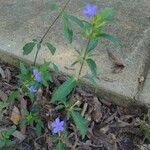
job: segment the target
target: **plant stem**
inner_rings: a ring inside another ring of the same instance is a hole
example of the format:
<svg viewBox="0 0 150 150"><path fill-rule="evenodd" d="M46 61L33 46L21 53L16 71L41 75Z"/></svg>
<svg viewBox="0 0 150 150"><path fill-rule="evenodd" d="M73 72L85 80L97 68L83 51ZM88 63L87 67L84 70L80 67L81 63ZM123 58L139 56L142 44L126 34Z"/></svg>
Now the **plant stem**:
<svg viewBox="0 0 150 150"><path fill-rule="evenodd" d="M82 71L85 61L87 53L89 42L90 44L90 39L88 39L87 45L85 50L81 64L77 78L77 82L78 81L82 72Z"/></svg>
<svg viewBox="0 0 150 150"><path fill-rule="evenodd" d="M90 39L89 37L86 48L85 49L83 57L80 68L79 67L79 71L77 77L77 83L79 81L81 73L82 73L82 71L86 57L89 43L90 43ZM73 98L73 94L75 93L76 87L75 87L72 92L71 99Z"/></svg>
<svg viewBox="0 0 150 150"><path fill-rule="evenodd" d="M68 0L65 4L64 6L58 15L49 27L45 33L42 37L39 43L40 44L41 44L48 33L53 26L61 16L67 6L71 0ZM41 48L38 48L35 56L34 62L34 66L35 66L38 54Z"/></svg>

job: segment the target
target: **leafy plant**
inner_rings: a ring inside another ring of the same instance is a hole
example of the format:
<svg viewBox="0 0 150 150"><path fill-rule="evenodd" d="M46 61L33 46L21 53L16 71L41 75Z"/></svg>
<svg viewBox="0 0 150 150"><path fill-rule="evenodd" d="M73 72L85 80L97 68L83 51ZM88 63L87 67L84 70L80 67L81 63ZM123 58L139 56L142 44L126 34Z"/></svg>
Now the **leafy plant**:
<svg viewBox="0 0 150 150"><path fill-rule="evenodd" d="M140 128L144 135L144 141L145 139L148 140L150 143L150 110L149 108L148 112L144 117L143 121L141 121L141 123Z"/></svg>
<svg viewBox="0 0 150 150"><path fill-rule="evenodd" d="M21 128L22 127L26 125L29 125L36 128L36 131L37 135L41 135L42 133L42 129L44 129L44 125L43 122L39 116L39 113L37 112L30 112L26 111L24 114L24 116L21 121L20 124Z"/></svg>
<svg viewBox="0 0 150 150"><path fill-rule="evenodd" d="M60 100L64 100L69 93L70 95L70 93L75 87L77 83L76 79L74 78L70 78L62 84L53 94L52 97L51 102L54 102Z"/></svg>
<svg viewBox="0 0 150 150"><path fill-rule="evenodd" d="M0 101L0 120L4 119L3 118L3 109L9 105L10 104L5 101Z"/></svg>
<svg viewBox="0 0 150 150"><path fill-rule="evenodd" d="M87 18L83 20L73 15L65 10L70 1L71 0L67 0L65 4L45 33L43 35L40 40L34 39L26 44L23 48L23 54L27 55L36 49L36 52L34 60L34 64L27 68L23 63L20 63L20 73L18 77L20 82L19 87L16 91L12 92L8 99L8 103L14 101L17 97L21 95L29 97L31 99L31 103L34 107L36 94L39 89L48 88L53 81L53 75L49 71L49 67L53 68L55 77L58 75L59 70L56 64L52 62L47 63L37 66L36 63L39 52L43 46L44 47L49 50L50 54L53 55L55 54L57 50L55 46L50 42L45 41L45 38L55 24L59 18L62 18L63 28L65 37L70 44L74 41L74 36L75 36L72 24L74 24L78 26L80 32L79 33L83 38L86 42L86 45L80 49L75 49L77 56L76 60L70 65L71 68L78 64L79 66L78 70L76 75L70 77L58 87L54 90L50 98L50 103L55 107L55 111L59 111L63 110L65 119L62 122L58 116L52 123L51 126L53 142L56 146L56 150L65 150L65 142L67 129L65 128L65 124L68 120L72 122L78 130L83 139L86 136L88 128L88 121L82 116L80 112L81 108L79 107L80 103L77 99L73 98L73 95L77 86L79 85L81 79L89 80L92 84L96 85L97 79L97 66L93 56L97 46L103 37L113 43L116 47L120 48L121 46L117 39L111 35L104 32L104 26L112 20L113 13L111 9L105 9L99 12L98 13L97 6L89 3L81 10L81 13ZM42 129L45 127L40 117L40 111L34 112L32 109L28 111L25 111L20 124L22 126L26 125L31 126L35 128L38 135L42 134ZM59 11L57 4L53 4L50 9L53 11ZM90 74L83 74L83 70L86 65L89 70ZM5 105L1 105L4 107L5 107Z"/></svg>
<svg viewBox="0 0 150 150"><path fill-rule="evenodd" d="M79 26L81 30L80 34L87 40L87 44L86 47L76 51L78 55L77 60L76 60L71 64L71 68L72 67L77 64L80 64L79 70L77 75L76 77L72 77L70 78L54 91L52 95L51 102L56 104L57 105L56 110L66 109L66 115L67 119L72 119L74 123L82 137L83 138L86 136L88 127L87 121L81 115L79 111L78 110L77 105L78 101L76 102L72 105L72 102L67 101L67 96L73 91L74 93L74 90L78 84L80 79L82 78L86 78L87 79L94 84L96 83L97 71L97 67L93 57L94 51L96 48L100 39L105 37L108 41L109 40L119 47L120 43L116 40L116 38L110 35L103 32L103 26L109 21L112 16L112 10L110 9L105 9L105 10L101 12L97 12L96 6L95 5L87 4L85 8L81 12L88 17L88 21L82 20L74 16L64 13L63 17L64 27L64 34L69 43L72 43L73 39L73 30L71 24L71 22L75 23ZM88 67L91 72L91 74L87 75L82 75L82 70L85 65L89 66ZM69 100L72 101L72 99Z"/></svg>
<svg viewBox="0 0 150 150"><path fill-rule="evenodd" d="M71 116L77 128L82 136L83 139L85 136L86 136L88 127L87 126L87 120L86 120L82 117L80 113L74 110L73 110L69 113L71 113Z"/></svg>
<svg viewBox="0 0 150 150"><path fill-rule="evenodd" d="M8 147L14 145L15 143L11 138L12 134L15 132L15 128L7 128L9 129L2 130L0 133L0 148Z"/></svg>

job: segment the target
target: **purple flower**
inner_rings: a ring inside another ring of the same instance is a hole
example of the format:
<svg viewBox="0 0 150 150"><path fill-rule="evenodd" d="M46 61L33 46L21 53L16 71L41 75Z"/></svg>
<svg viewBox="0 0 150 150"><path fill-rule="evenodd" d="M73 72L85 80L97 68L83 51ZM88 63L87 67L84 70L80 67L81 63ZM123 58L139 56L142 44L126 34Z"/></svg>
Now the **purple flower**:
<svg viewBox="0 0 150 150"><path fill-rule="evenodd" d="M36 88L34 86L30 86L32 87L28 88L31 93L33 93L37 92Z"/></svg>
<svg viewBox="0 0 150 150"><path fill-rule="evenodd" d="M52 122L52 132L54 133L58 133L62 131L64 131L64 121L60 121L60 119L58 118L56 118L55 121Z"/></svg>
<svg viewBox="0 0 150 150"><path fill-rule="evenodd" d="M41 76L40 72L36 69L33 69L33 74L35 77L35 81L40 82L41 80Z"/></svg>
<svg viewBox="0 0 150 150"><path fill-rule="evenodd" d="M82 14L89 18L90 17L96 14L97 10L97 6L89 3L87 3L84 8L81 12Z"/></svg>

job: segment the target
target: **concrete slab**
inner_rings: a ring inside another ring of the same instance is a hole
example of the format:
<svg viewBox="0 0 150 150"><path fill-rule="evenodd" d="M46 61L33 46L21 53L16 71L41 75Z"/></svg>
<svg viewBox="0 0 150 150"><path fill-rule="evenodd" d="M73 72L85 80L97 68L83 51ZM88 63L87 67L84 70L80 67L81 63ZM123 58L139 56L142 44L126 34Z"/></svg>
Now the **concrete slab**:
<svg viewBox="0 0 150 150"><path fill-rule="evenodd" d="M97 3L100 9L107 7L113 8L115 13L115 23L108 26L106 30L114 35L116 35L124 46L121 50L117 50L114 46L110 44L106 41L102 41L99 45L96 52L96 56L97 64L99 75L98 92L100 96L105 97L107 100L114 101L119 104L123 105L130 104L135 104L139 103L139 99L136 97L139 93L139 84L138 79L142 76L146 77L147 71L148 60L150 59L150 52L148 46L150 42L150 29L148 29L150 26L150 0L144 0L141 1L137 0L128 0L124 1L116 0L102 0ZM35 55L34 51L30 56L24 57L22 55L22 48L25 43L30 41L34 38L40 38L46 30L56 15L55 13L53 14L50 10L50 5L54 2L62 5L65 1L53 0L1 0L0 3L0 56L4 61L4 53L6 54L13 55L19 58L24 59L28 61L32 61ZM69 65L75 59L73 50L77 43L84 45L83 39L77 38L75 36L75 41L72 45L68 45L64 38L62 29L61 25L61 21L59 21L48 36L45 41L51 41L57 48L57 53L53 58L44 47L38 58L38 63L42 63L44 59L48 60L52 59L57 63L62 71L68 74L76 74L78 70L74 71L65 70L64 67ZM112 73L112 67L113 65L108 56L107 49L121 56L124 60L125 65L125 69L120 73ZM84 4L79 0L72 0L68 8L72 13L82 17L84 17L80 15L80 10ZM83 73L89 73L85 66ZM145 100L141 102L145 105ZM76 32L79 30L74 27ZM90 2L94 2L93 0Z"/></svg>
<svg viewBox="0 0 150 150"><path fill-rule="evenodd" d="M147 78L145 81L144 87L142 93L141 92L139 99L141 100L139 101L144 101L144 103L148 105L150 108L150 70L149 70Z"/></svg>

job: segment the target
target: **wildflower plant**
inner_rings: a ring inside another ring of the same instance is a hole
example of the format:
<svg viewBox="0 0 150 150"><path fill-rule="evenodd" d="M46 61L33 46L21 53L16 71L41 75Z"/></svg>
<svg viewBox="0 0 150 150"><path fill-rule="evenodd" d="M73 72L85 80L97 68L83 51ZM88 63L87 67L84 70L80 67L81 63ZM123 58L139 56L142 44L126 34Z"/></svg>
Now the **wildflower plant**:
<svg viewBox="0 0 150 150"><path fill-rule="evenodd" d="M26 111L25 113L24 111L24 116L20 122L20 126L21 128L25 126L26 125L31 125L29 126L34 127L34 123L35 125L35 127L37 135L39 135L39 137L42 133L42 129L44 129L44 125L42 120L41 119L39 115L39 112L30 112Z"/></svg>
<svg viewBox="0 0 150 150"><path fill-rule="evenodd" d="M146 139L149 143L150 141L150 110L149 108L147 114L144 115L144 117L143 121L140 122L140 128L144 136L144 138L143 143Z"/></svg>
<svg viewBox="0 0 150 150"><path fill-rule="evenodd" d="M16 143L12 140L11 139L12 134L14 133L16 129L14 128L7 128L9 129L5 129L0 132L0 148L2 148L12 146Z"/></svg>
<svg viewBox="0 0 150 150"><path fill-rule="evenodd" d="M81 79L85 79L91 81L95 85L97 78L97 68L96 63L93 58L95 50L100 40L104 38L112 42L115 46L120 47L120 43L116 39L115 37L104 32L104 27L111 19L113 15L112 10L108 8L103 10L99 12L97 6L89 3L81 10L81 14L85 16L85 20L81 20L81 19L69 13L65 10L70 1L71 0L67 0L64 6L42 37L40 40L34 39L23 47L23 54L26 55L30 54L32 51L36 49L36 54L34 59L34 63L30 68L26 68L24 64L20 62L20 75L18 76L20 80L20 86L18 90L14 92L10 95L10 101L14 100L20 93L31 98L31 102L34 102L37 91L41 88L50 86L48 85L53 82L53 78L49 71L49 67L54 70L55 75L58 75L58 68L56 64L52 62L46 63L36 67L36 63L39 52L41 49L41 47L46 47L50 51L51 55L55 54L56 50L55 46L53 46L51 42L45 42L45 38L51 29L55 24L60 17L63 23L64 36L71 45L74 39L74 32L72 26L72 22L80 28L80 34L86 42L86 46L78 50L76 48L75 50L77 54L77 59L69 66L73 67L78 64L79 66L77 75L71 76L57 88L53 92L49 99L50 103L57 107L54 108L56 112L63 110L65 110L65 116L63 116L65 121L61 121L60 118L53 118L56 119L52 122L51 127L52 135L57 137L55 142L56 146L56 149L62 150L66 148L64 148L64 141L62 137L66 136L64 124L66 124L68 120L72 121L75 125L83 139L84 139L87 133L88 127L88 121L81 115L79 105L80 105L80 101L70 96L70 98L67 96L73 94ZM37 130L44 128L42 121L38 116L39 114L35 114L30 112L26 112L24 118L22 118L22 123L33 126L35 123L37 127ZM89 74L83 75L83 68L87 65L91 73ZM58 5L53 5L54 10L58 11Z"/></svg>

